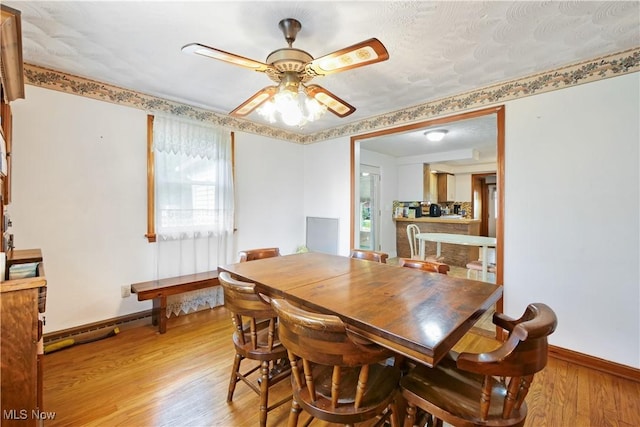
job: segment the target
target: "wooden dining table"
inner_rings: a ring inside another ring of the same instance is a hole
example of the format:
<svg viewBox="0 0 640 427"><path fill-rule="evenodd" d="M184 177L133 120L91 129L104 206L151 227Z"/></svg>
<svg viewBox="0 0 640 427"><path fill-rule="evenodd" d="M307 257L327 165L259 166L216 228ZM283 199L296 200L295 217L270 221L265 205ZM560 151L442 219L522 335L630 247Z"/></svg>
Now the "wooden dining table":
<svg viewBox="0 0 640 427"><path fill-rule="evenodd" d="M283 298L312 310L340 317L350 332L429 366L434 366L474 324L502 295L502 286L440 274L341 256L309 252L220 266L218 271L227 271L238 279L255 283L256 291L269 297Z"/></svg>

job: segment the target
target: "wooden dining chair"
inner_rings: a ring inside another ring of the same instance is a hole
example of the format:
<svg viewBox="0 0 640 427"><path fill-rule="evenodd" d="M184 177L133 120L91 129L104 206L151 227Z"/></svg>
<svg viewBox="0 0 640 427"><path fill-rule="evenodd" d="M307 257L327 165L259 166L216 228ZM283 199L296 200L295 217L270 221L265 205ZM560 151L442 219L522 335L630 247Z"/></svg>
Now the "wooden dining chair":
<svg viewBox="0 0 640 427"><path fill-rule="evenodd" d="M255 249L240 251L239 254L240 258L240 262L243 262L272 257L280 256L279 248L274 247L272 248L263 248Z"/></svg>
<svg viewBox="0 0 640 427"><path fill-rule="evenodd" d="M429 260L420 260L416 259L400 258L399 261L399 266L419 269L425 271L438 273L445 274L450 270L450 266L447 264L435 261Z"/></svg>
<svg viewBox="0 0 640 427"><path fill-rule="evenodd" d="M399 425L395 402L401 373L398 368L380 363L388 358L392 352L387 349L350 335L341 319L336 316L309 312L281 299L272 299L271 303L279 318L279 336L288 351L292 372L293 401L288 423L289 427L297 426L301 409L311 416L306 425L314 418L327 422L350 425L380 417L375 425L381 425L387 421L393 426Z"/></svg>
<svg viewBox="0 0 640 427"><path fill-rule="evenodd" d="M350 255L351 258L360 259L382 263L386 263L388 257L387 253L375 251L359 249L352 249Z"/></svg>
<svg viewBox="0 0 640 427"><path fill-rule="evenodd" d="M253 283L243 282L233 279L228 272L220 272L218 278L220 284L223 288L224 296L224 305L230 313L234 327L233 340L235 355L226 401L231 403L237 382L242 381L260 396L259 414L260 426L266 427L267 413L290 400L290 395L269 406L269 387L290 376L290 366L280 362L287 361L287 351L278 339L276 314L270 305L263 300L255 291ZM246 359L260 362L245 371L241 373L241 362ZM252 376L258 370L258 374Z"/></svg>
<svg viewBox="0 0 640 427"><path fill-rule="evenodd" d="M482 272L482 261L480 260L469 261L466 265L467 271L467 278L471 280L472 272L476 281L478 278L478 274ZM497 270L496 264L490 262L487 266L487 273L495 275Z"/></svg>
<svg viewBox="0 0 640 427"><path fill-rule="evenodd" d="M479 354L463 352L458 355L452 353L432 369L420 364L401 380L402 395L408 401L404 427L413 427L416 417L416 407L430 415L432 425L441 426L443 421L454 426L523 426L527 415L527 407L525 399L535 373L540 371L547 365L548 347L547 337L556 329L557 321L555 313L546 304L537 303L529 305L520 319L513 319L496 312L493 318L495 324L509 332L509 337L497 350Z"/></svg>

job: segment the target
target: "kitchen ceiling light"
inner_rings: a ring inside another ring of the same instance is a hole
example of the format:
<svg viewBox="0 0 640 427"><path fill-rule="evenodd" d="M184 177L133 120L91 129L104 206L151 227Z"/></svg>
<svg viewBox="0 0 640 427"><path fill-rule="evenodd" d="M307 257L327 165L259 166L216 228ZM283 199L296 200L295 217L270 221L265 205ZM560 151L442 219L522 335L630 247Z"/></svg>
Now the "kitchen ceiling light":
<svg viewBox="0 0 640 427"><path fill-rule="evenodd" d="M436 130L432 131L428 131L424 133L424 134L428 140L432 142L436 142L441 141L448 132L447 130Z"/></svg>

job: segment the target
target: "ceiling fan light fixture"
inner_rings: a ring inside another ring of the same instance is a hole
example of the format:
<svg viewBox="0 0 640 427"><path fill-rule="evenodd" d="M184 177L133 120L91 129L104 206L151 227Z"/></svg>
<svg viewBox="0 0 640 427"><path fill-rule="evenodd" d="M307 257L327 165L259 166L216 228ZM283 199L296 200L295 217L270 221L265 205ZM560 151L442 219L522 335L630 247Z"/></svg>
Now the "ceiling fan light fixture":
<svg viewBox="0 0 640 427"><path fill-rule="evenodd" d="M308 96L304 95L305 99L305 104L309 117L313 118L309 121L314 121L318 119L324 115L327 110L327 107L316 100L317 99L306 97Z"/></svg>
<svg viewBox="0 0 640 427"><path fill-rule="evenodd" d="M275 123L278 117L288 126L303 126L307 123L317 120L325 114L327 108L316 100L310 97L302 90L300 90L300 85L292 85L283 81L279 87L277 93L268 101L263 103L257 110L259 114L271 123Z"/></svg>
<svg viewBox="0 0 640 427"><path fill-rule="evenodd" d="M286 125L291 126L301 125L303 121L304 117L303 113L300 107L300 102L298 93L289 91L283 91L275 95L274 100L276 111L280 113L282 120Z"/></svg>
<svg viewBox="0 0 640 427"><path fill-rule="evenodd" d="M438 142L442 140L448 132L447 130L434 130L432 131L426 131L424 134L429 141L434 142Z"/></svg>
<svg viewBox="0 0 640 427"><path fill-rule="evenodd" d="M279 85L262 88L230 113L233 117L245 117L255 111L272 123L279 119L289 126L302 126L308 122L318 120L327 110L341 119L355 112L356 108L321 86L306 84L316 77L357 68L387 60L390 56L383 44L377 38L371 38L315 59L308 53L292 46L302 26L300 22L292 18L287 18L280 21L279 26L284 36L288 46L271 52L267 57L266 62L257 61L219 49L198 43L189 43L181 48L184 53L204 56L264 73Z"/></svg>

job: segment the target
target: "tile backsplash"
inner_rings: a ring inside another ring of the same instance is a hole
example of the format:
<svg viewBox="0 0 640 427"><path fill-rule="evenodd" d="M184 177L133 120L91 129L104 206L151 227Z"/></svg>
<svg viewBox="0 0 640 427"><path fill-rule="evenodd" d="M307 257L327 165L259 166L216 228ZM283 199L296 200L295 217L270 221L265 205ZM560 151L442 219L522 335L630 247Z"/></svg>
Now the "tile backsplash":
<svg viewBox="0 0 640 427"><path fill-rule="evenodd" d="M465 212L464 218L467 219L472 219L473 217L471 202L447 202L449 203L444 203L440 205L442 209L447 208L449 209L449 214L454 214L454 205L460 205L460 210Z"/></svg>
<svg viewBox="0 0 640 427"><path fill-rule="evenodd" d="M429 202L417 201L393 201L393 213L394 217L406 217L409 210L403 208L416 207L421 206L423 216L429 216ZM439 204L441 208L449 208L449 214L454 214L454 205L460 205L460 210L465 212L464 219L472 219L473 217L471 202L448 202L448 203Z"/></svg>

